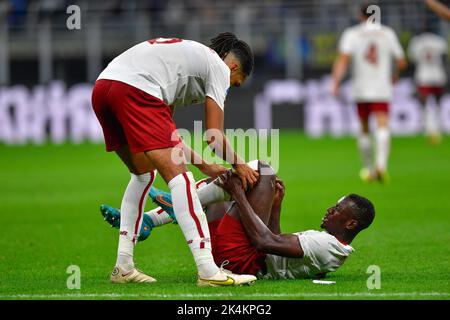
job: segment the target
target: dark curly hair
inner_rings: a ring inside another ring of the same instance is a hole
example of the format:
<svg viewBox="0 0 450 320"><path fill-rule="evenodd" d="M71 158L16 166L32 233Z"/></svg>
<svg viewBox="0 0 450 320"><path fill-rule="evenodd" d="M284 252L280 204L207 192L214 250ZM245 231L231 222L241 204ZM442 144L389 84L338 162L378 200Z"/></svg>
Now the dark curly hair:
<svg viewBox="0 0 450 320"><path fill-rule="evenodd" d="M223 60L228 52L232 52L239 60L242 66L242 69L245 75L249 76L253 70L254 64L254 58L253 53L250 47L247 43L243 41L238 39L233 33L229 32L224 32L215 37L211 39L210 48L217 52L217 53Z"/></svg>

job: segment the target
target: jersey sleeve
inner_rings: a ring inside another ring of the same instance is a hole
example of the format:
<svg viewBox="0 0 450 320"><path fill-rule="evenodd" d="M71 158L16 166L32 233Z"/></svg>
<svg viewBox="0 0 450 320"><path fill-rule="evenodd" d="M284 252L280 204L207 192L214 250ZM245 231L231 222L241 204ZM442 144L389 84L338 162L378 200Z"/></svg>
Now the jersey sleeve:
<svg viewBox="0 0 450 320"><path fill-rule="evenodd" d="M354 51L355 44L354 43L354 38L353 33L352 31L347 29L343 33L339 42L338 49L340 53L347 54L351 55Z"/></svg>
<svg viewBox="0 0 450 320"><path fill-rule="evenodd" d="M342 260L345 259L345 255L338 249L339 245L335 242L338 241L333 237L323 232L307 233L309 232L297 234L304 254L304 258L309 259L314 267L319 271L325 273L334 271L342 264Z"/></svg>
<svg viewBox="0 0 450 320"><path fill-rule="evenodd" d="M395 58L398 59L404 58L404 52L402 47L395 32L391 29L389 29L388 36L391 47L392 53Z"/></svg>
<svg viewBox="0 0 450 320"><path fill-rule="evenodd" d="M224 109L225 101L228 90L230 86L230 70L225 66L218 64L214 64L209 66L205 87L205 94L216 102L223 111Z"/></svg>

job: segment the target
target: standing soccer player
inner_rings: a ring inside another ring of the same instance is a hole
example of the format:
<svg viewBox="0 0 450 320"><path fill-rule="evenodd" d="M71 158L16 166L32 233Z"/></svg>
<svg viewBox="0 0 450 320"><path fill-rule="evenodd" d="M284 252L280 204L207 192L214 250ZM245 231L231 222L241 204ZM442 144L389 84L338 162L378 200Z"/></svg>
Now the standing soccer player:
<svg viewBox="0 0 450 320"><path fill-rule="evenodd" d="M253 276L228 274L219 269L213 259L208 224L197 194L192 173L187 171L185 155L196 160L194 164L207 176L216 176L224 172L225 167L206 163L197 154L181 143L175 131L176 127L172 119L174 107L205 102L206 128L214 131L208 142L216 154L230 162L246 187L251 186L257 181L258 173L249 167L233 150L223 133L224 119L224 103L229 86L240 86L251 73L254 63L252 51L244 41L238 39L231 33L223 33L212 39L209 47L194 41L175 38L160 38L139 43L115 58L99 76L93 89L92 102L93 108L102 127L107 151L115 151L131 173L131 178L123 197L121 205L122 215L116 265L111 275L111 281L115 283L140 282L152 282L156 280L136 269L133 260L134 249L141 226L144 207L157 170L170 188L176 217L197 265L199 285L220 286L247 284L257 279Z"/></svg>
<svg viewBox="0 0 450 320"><path fill-rule="evenodd" d="M432 108L426 106L429 97L434 97L439 110L440 99L444 92L444 88L447 82L446 71L444 62L448 49L446 40L442 37L436 34L426 31L412 38L408 47L408 55L411 61L416 64L415 75L415 81L417 88L418 97L424 112L424 117L425 133L429 138L431 143L436 144L440 142L441 136L438 116L432 112Z"/></svg>
<svg viewBox="0 0 450 320"><path fill-rule="evenodd" d="M340 83L346 72L351 60L353 65L352 76L352 82L353 96L357 106L361 127L358 137L358 147L362 156L363 164L360 175L364 181L371 181L377 179L382 182L387 180L387 167L390 148L390 134L388 117L389 103L392 97L393 84L397 79L400 71L406 67L406 62L402 48L394 31L390 28L379 23L369 22L368 4L361 8L360 24L346 29L341 37L339 45L339 53L333 67L332 78L332 93L338 96ZM369 117L372 113L376 118L375 140L375 165L372 164L372 144L369 129ZM392 73L392 61L394 57L396 70Z"/></svg>

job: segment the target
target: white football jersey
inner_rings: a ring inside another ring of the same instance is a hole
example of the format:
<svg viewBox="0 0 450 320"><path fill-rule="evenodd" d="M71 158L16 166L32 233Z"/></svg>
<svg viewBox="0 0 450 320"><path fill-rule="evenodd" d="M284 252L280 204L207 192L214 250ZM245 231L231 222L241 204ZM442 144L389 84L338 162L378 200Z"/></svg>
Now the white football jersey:
<svg viewBox="0 0 450 320"><path fill-rule="evenodd" d="M345 260L354 250L350 245L346 245L338 241L335 237L324 231L309 230L307 231L295 233L298 237L304 254L304 258L290 258L273 255L267 255L265 260L267 268L266 274L259 273L258 276L267 279L290 279L313 278L319 275L336 271L345 261Z"/></svg>
<svg viewBox="0 0 450 320"><path fill-rule="evenodd" d="M416 83L421 86L444 86L447 80L444 62L444 56L448 51L448 46L446 40L440 36L430 33L424 33L412 38L408 47L408 55L411 61L412 61L416 64L415 77Z"/></svg>
<svg viewBox="0 0 450 320"><path fill-rule="evenodd" d="M361 23L361 24L348 28L344 32L340 40L339 47L340 52L351 56L352 60L352 88L355 101L360 102L388 102L392 97L393 86L392 81L392 58L399 59L404 57L403 50L394 31L389 27L382 25L375 26L368 23Z"/></svg>
<svg viewBox="0 0 450 320"><path fill-rule="evenodd" d="M97 79L107 79L120 81L126 83L162 100L167 104L173 106L190 105L204 102L207 96L213 99L223 110L225 98L230 85L230 69L218 55L215 51L204 45L194 41L175 38L173 39L158 38L140 43L134 46L113 59Z"/></svg>

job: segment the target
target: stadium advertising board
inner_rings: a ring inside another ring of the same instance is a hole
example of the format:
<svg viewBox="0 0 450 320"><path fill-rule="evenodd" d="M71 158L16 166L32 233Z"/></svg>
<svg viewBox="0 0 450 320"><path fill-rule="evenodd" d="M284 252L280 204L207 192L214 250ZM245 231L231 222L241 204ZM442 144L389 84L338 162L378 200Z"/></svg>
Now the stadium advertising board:
<svg viewBox="0 0 450 320"><path fill-rule="evenodd" d="M354 135L358 129L357 115L351 98L349 82L343 85L341 98L335 98L329 92L329 76L321 79L302 81L289 79L268 81L260 86L251 86L241 90L237 90L228 98L226 118L228 123L240 123L243 129L254 127L258 129L283 128L297 128L314 137L329 135L337 137L347 135ZM21 85L16 85L0 88L0 142L7 144L19 144L30 143L39 144L49 141L53 143L71 142L78 143L85 141L96 142L103 142L102 132L91 106L92 84L82 83L68 87L64 82L54 81L47 85L38 85L31 88ZM411 79L403 79L396 84L391 109L391 127L394 135L417 135L423 131L422 111L415 95L415 88ZM443 97L440 108L437 112L444 133L450 133L450 94ZM177 122L180 128L192 129L187 124L197 120L200 110L187 113L179 109L183 119ZM298 110L274 122L274 118L287 104ZM434 101L429 100L429 107L437 110Z"/></svg>

